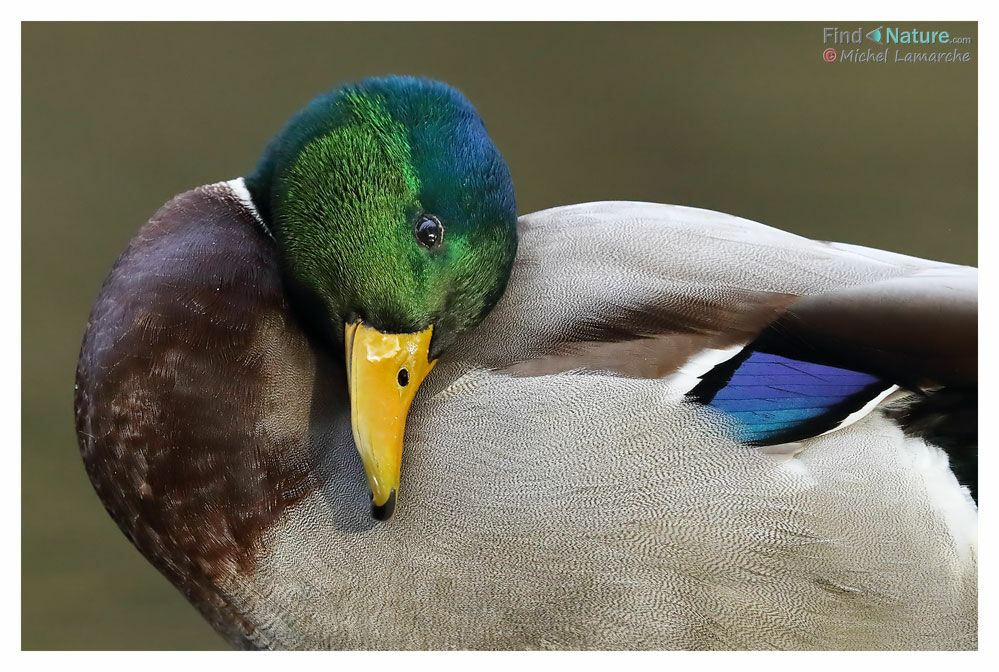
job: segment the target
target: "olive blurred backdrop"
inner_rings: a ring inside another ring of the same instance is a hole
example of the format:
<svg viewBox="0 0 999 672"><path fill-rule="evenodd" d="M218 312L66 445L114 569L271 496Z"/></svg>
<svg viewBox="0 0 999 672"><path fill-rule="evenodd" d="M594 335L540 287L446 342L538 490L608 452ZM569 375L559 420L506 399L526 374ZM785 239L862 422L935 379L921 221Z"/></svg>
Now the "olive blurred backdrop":
<svg viewBox="0 0 999 672"><path fill-rule="evenodd" d="M223 643L176 591L125 540L95 497L79 460L72 418L73 372L88 312L107 270L141 224L170 196L195 186L245 174L285 119L315 95L344 81L387 73L427 75L456 85L476 105L512 171L522 214L560 204L606 199L632 199L692 205L737 214L807 236L845 241L975 265L977 256L977 55L970 64L828 64L822 61L822 24L266 24L33 24L22 26L22 368L22 644L24 648L221 648ZM976 24L932 25L958 35L977 37Z"/></svg>

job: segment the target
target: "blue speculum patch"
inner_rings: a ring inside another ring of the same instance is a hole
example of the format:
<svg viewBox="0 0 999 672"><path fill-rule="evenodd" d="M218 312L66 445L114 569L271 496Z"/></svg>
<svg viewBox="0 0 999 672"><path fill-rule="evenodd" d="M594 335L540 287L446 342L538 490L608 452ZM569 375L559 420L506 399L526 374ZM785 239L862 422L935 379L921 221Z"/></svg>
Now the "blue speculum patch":
<svg viewBox="0 0 999 672"><path fill-rule="evenodd" d="M888 386L874 376L864 373L797 360L772 354L753 352L737 366L728 381L719 387L710 400L702 399L708 405L727 414L735 421L737 436L742 441L761 444L799 439L832 429L851 413L861 408Z"/></svg>

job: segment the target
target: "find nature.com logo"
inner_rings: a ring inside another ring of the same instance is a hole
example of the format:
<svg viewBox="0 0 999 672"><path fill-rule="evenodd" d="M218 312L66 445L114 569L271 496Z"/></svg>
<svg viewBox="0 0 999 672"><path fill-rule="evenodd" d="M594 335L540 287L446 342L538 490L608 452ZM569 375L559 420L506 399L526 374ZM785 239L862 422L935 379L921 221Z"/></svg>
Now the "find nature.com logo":
<svg viewBox="0 0 999 672"><path fill-rule="evenodd" d="M858 26L855 30L832 27L823 27L823 45L832 44L823 50L821 56L826 63L916 63L923 62L946 63L965 63L971 61L971 52L952 45L970 45L973 41L970 36L953 36L947 30L927 30L881 25L870 30Z"/></svg>

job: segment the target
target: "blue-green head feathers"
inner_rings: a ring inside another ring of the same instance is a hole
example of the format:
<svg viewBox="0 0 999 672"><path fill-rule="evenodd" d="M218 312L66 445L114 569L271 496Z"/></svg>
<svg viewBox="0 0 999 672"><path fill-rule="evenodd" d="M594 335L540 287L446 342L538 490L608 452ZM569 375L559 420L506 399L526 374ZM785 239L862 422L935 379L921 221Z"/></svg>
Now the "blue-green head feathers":
<svg viewBox="0 0 999 672"><path fill-rule="evenodd" d="M292 118L268 146L254 173L245 180L256 206L275 237L289 281L309 294L335 334L345 323L359 318L381 331L403 333L434 327L433 356L445 348L456 336L477 324L499 299L507 283L516 250L516 207L512 182L506 163L491 141L478 114L461 93L444 83L409 77L385 77L343 86L314 100Z"/></svg>

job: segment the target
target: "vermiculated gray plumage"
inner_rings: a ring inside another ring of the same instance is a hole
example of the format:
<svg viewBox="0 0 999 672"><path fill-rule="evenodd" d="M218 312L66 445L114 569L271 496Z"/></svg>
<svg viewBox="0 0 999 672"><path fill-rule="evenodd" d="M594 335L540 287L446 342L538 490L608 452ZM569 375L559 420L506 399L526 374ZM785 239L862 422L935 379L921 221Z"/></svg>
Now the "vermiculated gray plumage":
<svg viewBox="0 0 999 672"><path fill-rule="evenodd" d="M912 350L894 348L892 370L916 366L928 347L943 364L925 374L927 386L967 385L968 328L934 341L938 323L973 324L977 310L975 270L847 245L817 243L728 215L689 208L637 203L594 203L547 210L520 218L518 257L507 291L490 316L443 357L417 396L408 420L398 512L384 524L370 518L368 486L353 442L340 354L307 336L281 296L274 249L228 183L184 194L158 213L112 272L87 332L78 377L77 416L85 462L105 505L132 540L236 646L287 648L845 648L948 649L977 647L977 507L949 470L945 454L882 412L912 402L913 393L901 391L852 424L773 453L737 442L724 415L683 396L705 371L691 367L700 353L739 349L802 304L803 298L857 291L843 315L898 278L917 285L878 335L861 321L836 340L864 347L926 309L925 333L911 333ZM181 298L169 312L149 311L145 298L168 289ZM172 418L196 416L204 425L169 426ZM184 361L185 350L207 347L201 360Z"/></svg>

